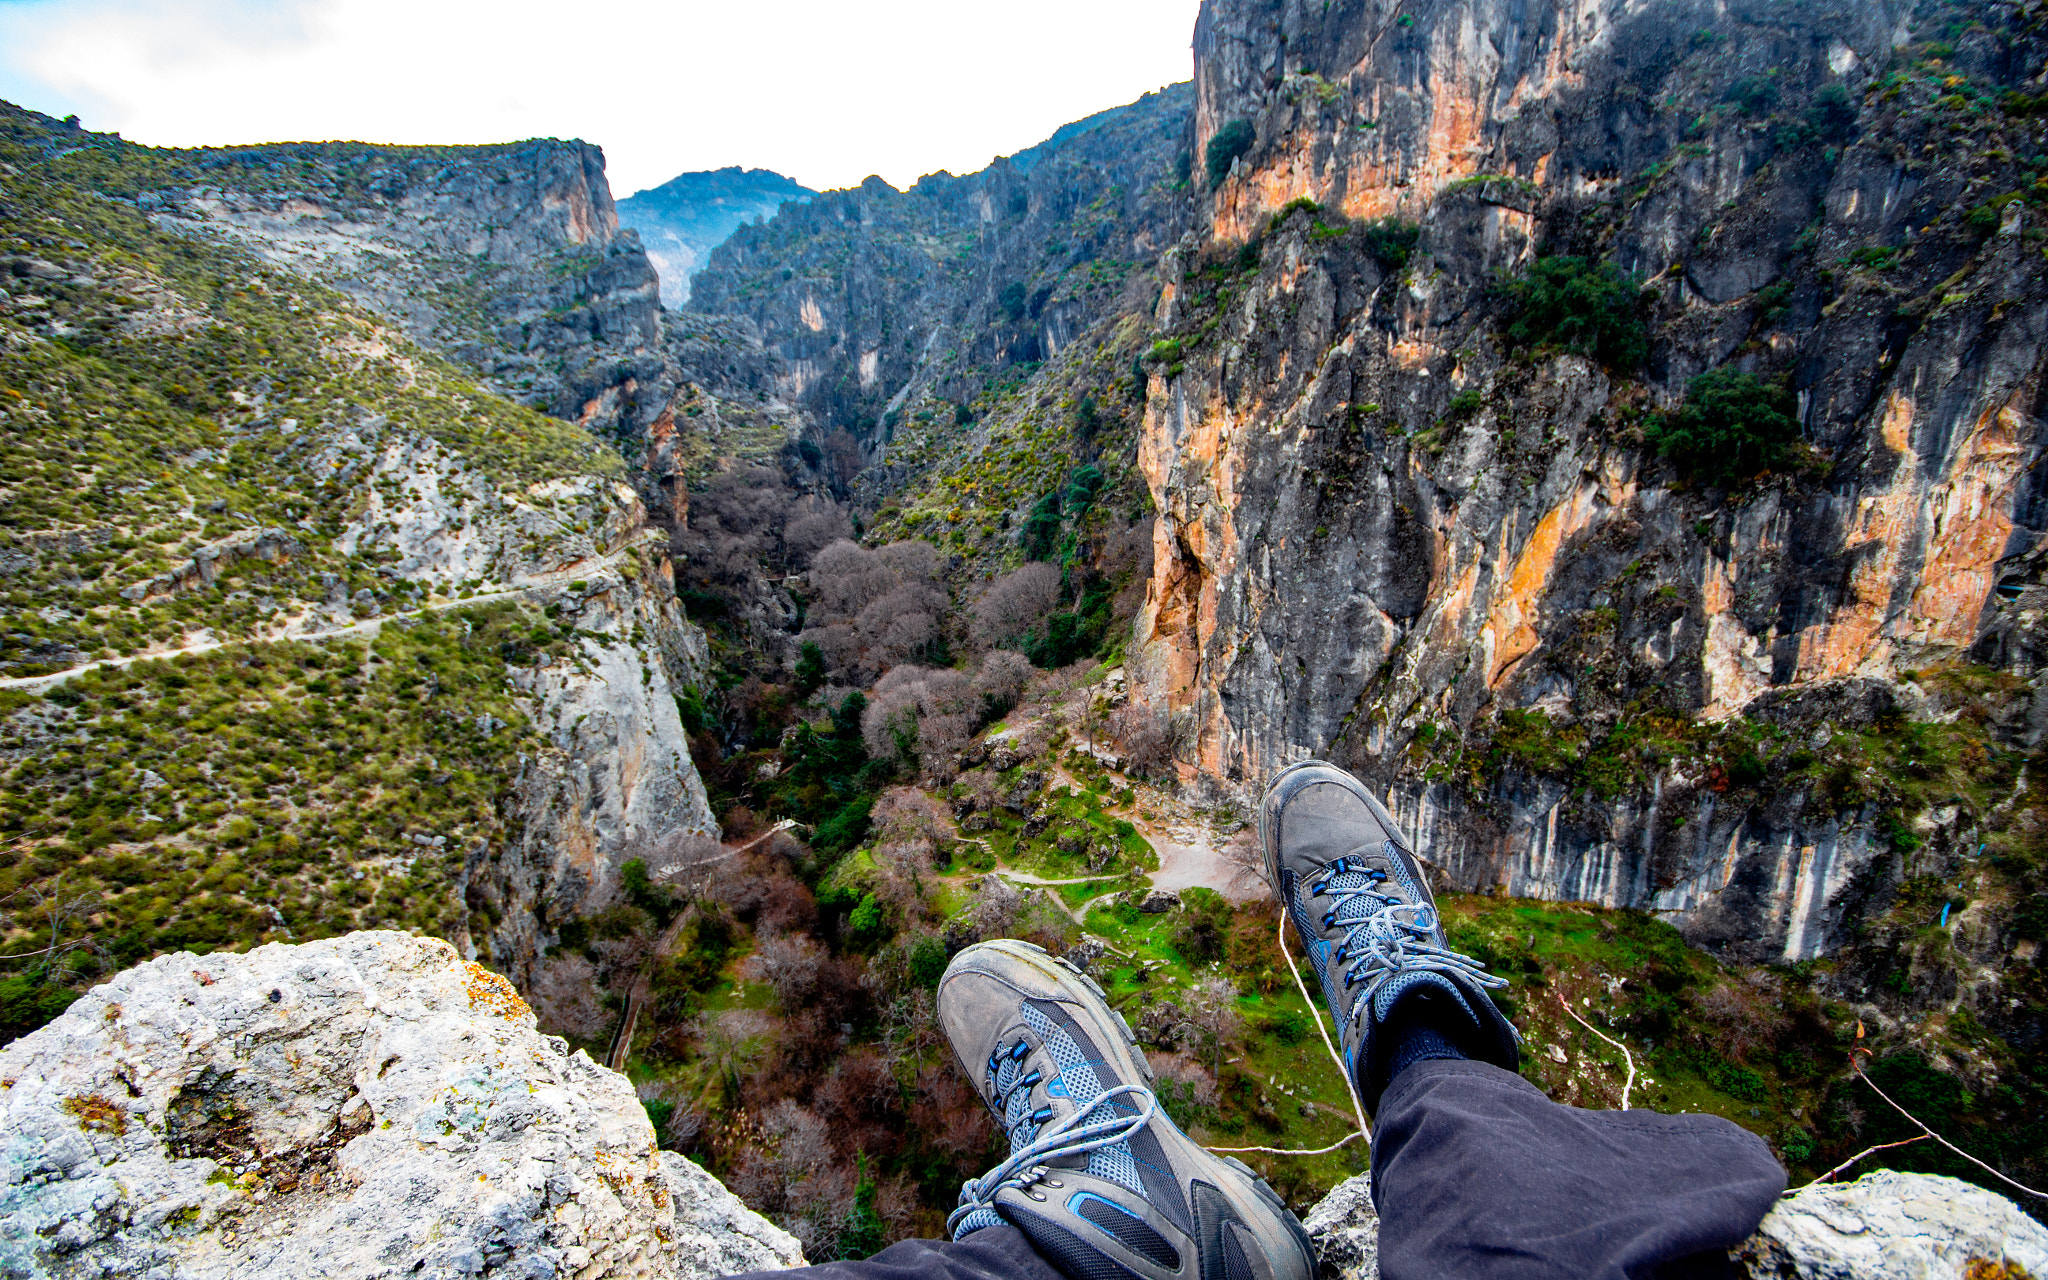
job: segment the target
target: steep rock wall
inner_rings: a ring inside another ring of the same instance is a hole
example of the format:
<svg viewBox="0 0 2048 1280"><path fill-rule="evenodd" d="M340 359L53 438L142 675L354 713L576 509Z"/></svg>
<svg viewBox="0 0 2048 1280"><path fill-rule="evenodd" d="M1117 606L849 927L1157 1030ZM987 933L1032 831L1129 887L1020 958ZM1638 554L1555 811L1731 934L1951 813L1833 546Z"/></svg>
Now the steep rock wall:
<svg viewBox="0 0 2048 1280"><path fill-rule="evenodd" d="M1178 85L1064 127L1046 142L963 177L938 172L900 193L879 178L784 209L760 227L743 227L714 251L694 283L689 310L750 320L775 361L771 396L801 411L806 425L821 433L844 428L861 443L854 469L882 460L895 431L892 412L926 394L963 402L1003 371L1051 360L1099 320L1129 306L1126 292L1135 287L1149 300L1149 267L1180 232L1186 205L1176 190L1192 96L1187 85ZM817 474L843 486L853 477L813 460Z"/></svg>
<svg viewBox="0 0 2048 1280"><path fill-rule="evenodd" d="M1755 806L1679 762L1600 800L1514 773L1478 797L1429 764L1434 734L1465 734L1508 711L1542 711L1554 725L1606 734L1649 712L1712 719L1770 711L1808 733L1874 677L1879 701L1913 698L1885 682L2013 630L2010 596L2025 586L2047 518L2037 486L2044 283L2033 208L2017 203L1967 221L1971 205L2027 181L2005 148L2032 128L1995 119L1970 135L1923 89L1883 92L1906 7L1536 5L1257 4L1210 0L1197 30L1197 142L1243 118L1257 139L1208 201L1206 227L1169 255L1158 327L1189 350L1153 372L1141 459L1162 515L1136 661L1140 694L1172 716L1185 771L1242 790L1291 757L1329 754L1382 784L1458 884L1669 911L1693 935L1770 959L1801 959L1833 948L1888 848L1861 814L1790 800ZM1791 379L1813 465L1737 495L1682 486L1640 443L1644 413L1678 404L1691 377L1724 364ZM1619 376L1584 357L1511 352L1495 285L1541 253L1607 255L1649 282L1651 353L1639 376ZM1275 213L1302 195L1357 216L1397 214L1421 224L1417 258L1394 268L1328 213ZM2026 39L1983 32L1946 51L1962 76L2023 86L2040 68ZM1787 138L1780 127L1839 85L1857 113L1831 144ZM1743 76L1766 77L1775 113L1761 120L1727 104ZM1249 241L1256 273L1231 265Z"/></svg>
<svg viewBox="0 0 2048 1280"><path fill-rule="evenodd" d="M241 148L195 153L196 172L164 172L136 194L137 204L167 226L228 238L336 288L397 323L413 338L469 366L511 399L610 432L638 424L604 400L619 386L661 381L665 370L656 273L634 233L620 230L600 148L583 142L545 139L499 146L450 148L374 148L343 144Z"/></svg>

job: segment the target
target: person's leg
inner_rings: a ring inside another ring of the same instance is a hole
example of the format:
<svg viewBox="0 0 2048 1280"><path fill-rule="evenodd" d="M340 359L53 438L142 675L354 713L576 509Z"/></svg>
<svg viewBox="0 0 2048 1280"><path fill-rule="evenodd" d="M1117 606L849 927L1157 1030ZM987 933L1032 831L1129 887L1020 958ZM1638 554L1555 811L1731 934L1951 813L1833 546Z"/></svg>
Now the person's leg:
<svg viewBox="0 0 2048 1280"><path fill-rule="evenodd" d="M1429 1277L1674 1277L1726 1273L1725 1249L1748 1237L1784 1185L1784 1174L1762 1140L1717 1117L1581 1111L1555 1103L1517 1076L1520 1038L1486 993L1503 982L1447 946L1422 868L1385 809L1351 774L1314 760L1281 771L1260 806L1260 831L1269 875L1338 1022L1346 1064L1376 1120L1373 1199L1380 1210L1380 1269L1389 1280Z"/></svg>
<svg viewBox="0 0 2048 1280"><path fill-rule="evenodd" d="M1397 1074L1379 1102L1373 1144L1374 1199L1380 1214L1380 1273L1389 1280L1440 1276L1609 1280L1657 1276L1730 1274L1726 1251L1748 1237L1785 1187L1785 1175L1763 1140L1720 1117L1583 1110L1556 1104L1521 1077L1486 1063L1427 1059Z"/></svg>
<svg viewBox="0 0 2048 1280"><path fill-rule="evenodd" d="M1021 1232L1009 1225L995 1225L956 1241L912 1240L901 1241L864 1260L826 1263L793 1270L751 1273L727 1280L1068 1280L1041 1257Z"/></svg>

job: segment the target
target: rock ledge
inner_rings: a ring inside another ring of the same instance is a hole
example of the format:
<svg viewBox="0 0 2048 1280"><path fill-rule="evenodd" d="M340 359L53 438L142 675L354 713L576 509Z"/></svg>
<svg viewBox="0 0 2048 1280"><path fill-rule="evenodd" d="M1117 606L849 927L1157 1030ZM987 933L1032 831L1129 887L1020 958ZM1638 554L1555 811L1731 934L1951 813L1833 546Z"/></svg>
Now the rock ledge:
<svg viewBox="0 0 2048 1280"><path fill-rule="evenodd" d="M104 1274L193 1277L651 1276L681 1280L802 1264L798 1244L681 1156L657 1151L651 1126L628 1081L536 1029L532 1013L504 978L462 960L447 943L387 931L298 945L268 945L244 955L165 955L94 989L54 1023L0 1051L0 1276Z"/></svg>

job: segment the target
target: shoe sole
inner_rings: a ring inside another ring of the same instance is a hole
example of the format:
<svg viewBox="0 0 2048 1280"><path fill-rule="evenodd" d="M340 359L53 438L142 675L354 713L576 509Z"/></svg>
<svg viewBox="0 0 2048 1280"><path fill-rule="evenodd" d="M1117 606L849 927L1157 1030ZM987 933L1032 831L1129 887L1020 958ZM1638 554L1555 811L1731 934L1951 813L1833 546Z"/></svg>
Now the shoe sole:
<svg viewBox="0 0 2048 1280"><path fill-rule="evenodd" d="M1327 769L1337 773L1365 799L1370 809L1382 814L1385 808L1372 797L1367 789L1346 771L1328 761L1317 758L1309 758L1289 764L1276 773L1268 783L1259 807L1261 853L1267 881L1277 898L1279 891L1277 845L1268 833L1269 801L1290 775L1317 768ZM1400 835L1399 829L1387 814L1386 827Z"/></svg>
<svg viewBox="0 0 2048 1280"><path fill-rule="evenodd" d="M1056 983L1077 983L1094 1001L1079 1001L1070 1006L1083 1026L1107 1053L1116 1051L1123 1061L1111 1065L1123 1069L1123 1078L1149 1087L1155 1078L1126 1018L1109 1005L1107 994L1100 984L1078 967L1032 943L1017 939L998 939L978 944L975 950L983 955L993 952L1035 970Z"/></svg>

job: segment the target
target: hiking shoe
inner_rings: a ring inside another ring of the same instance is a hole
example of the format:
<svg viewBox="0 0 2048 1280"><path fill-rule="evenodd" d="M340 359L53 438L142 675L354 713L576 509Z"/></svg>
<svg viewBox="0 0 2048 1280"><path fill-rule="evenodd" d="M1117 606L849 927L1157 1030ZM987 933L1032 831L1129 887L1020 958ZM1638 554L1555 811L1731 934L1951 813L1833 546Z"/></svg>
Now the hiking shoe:
<svg viewBox="0 0 2048 1280"><path fill-rule="evenodd" d="M1342 1053L1368 1107L1374 1108L1392 1073L1396 1037L1386 1031L1399 1008L1398 1025L1424 1025L1446 1038L1463 1056L1515 1071L1519 1064L1519 1036L1485 991L1506 984L1477 961L1449 949L1423 870L1386 810L1353 775L1326 762L1311 759L1288 767L1275 777L1259 807L1259 827L1268 879L1286 910L1300 944L1317 973L1340 1032Z"/></svg>
<svg viewBox="0 0 2048 1280"><path fill-rule="evenodd" d="M1317 1261L1303 1228L1281 1199L1242 1162L1210 1153L1183 1134L1159 1107L1150 1087L1151 1073L1126 1021L1110 1008L1096 982L1025 941L995 940L967 948L951 961L938 988L937 1012L954 1052L1005 1130L1011 1154L987 1174L966 1183L947 1227L956 1240L984 1227L1007 1223L1021 1230L1041 1255L1072 1280L1316 1280Z"/></svg>

